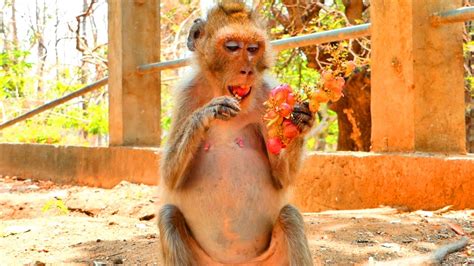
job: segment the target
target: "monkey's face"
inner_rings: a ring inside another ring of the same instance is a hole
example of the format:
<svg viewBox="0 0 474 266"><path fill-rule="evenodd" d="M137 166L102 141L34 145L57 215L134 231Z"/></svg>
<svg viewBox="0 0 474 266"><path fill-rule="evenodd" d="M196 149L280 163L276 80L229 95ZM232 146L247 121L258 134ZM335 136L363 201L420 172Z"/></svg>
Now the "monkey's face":
<svg viewBox="0 0 474 266"><path fill-rule="evenodd" d="M214 48L212 53L209 68L216 78L221 81L222 93L229 93L234 96L243 101L251 95L252 91L262 77L262 72L268 67L263 61L266 48L265 38L262 33L250 27L242 28L242 25L229 25L219 30L214 38Z"/></svg>
<svg viewBox="0 0 474 266"><path fill-rule="evenodd" d="M196 59L200 69L207 79L209 86L215 96L224 95L231 95L241 99L241 106L245 107L261 84L263 72L271 66L271 56L265 23L261 20L257 12L248 9L242 1L226 1L212 9L205 20L199 19L195 20L189 34L187 44L189 49L195 52Z"/></svg>

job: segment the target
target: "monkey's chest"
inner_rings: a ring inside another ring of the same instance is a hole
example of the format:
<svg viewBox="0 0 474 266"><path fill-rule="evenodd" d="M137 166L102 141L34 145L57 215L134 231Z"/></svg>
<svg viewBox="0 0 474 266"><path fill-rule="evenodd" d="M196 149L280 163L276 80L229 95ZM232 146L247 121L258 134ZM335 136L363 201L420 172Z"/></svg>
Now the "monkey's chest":
<svg viewBox="0 0 474 266"><path fill-rule="evenodd" d="M185 186L194 189L202 188L204 189L213 188L226 193L226 196L233 195L228 193L239 191L245 194L249 199L253 199L255 194L260 187L265 187L271 184L271 170L263 141L263 139L257 136L254 131L248 128L240 130L231 130L225 131L219 130L217 134L211 130L206 138L201 142L199 150L192 160L188 174L187 182Z"/></svg>

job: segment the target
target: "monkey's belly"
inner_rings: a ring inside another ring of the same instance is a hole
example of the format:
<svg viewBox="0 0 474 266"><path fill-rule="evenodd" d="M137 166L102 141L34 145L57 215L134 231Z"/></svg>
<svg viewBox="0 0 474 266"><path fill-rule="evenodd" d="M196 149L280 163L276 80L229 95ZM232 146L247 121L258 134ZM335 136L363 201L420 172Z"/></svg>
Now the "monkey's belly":
<svg viewBox="0 0 474 266"><path fill-rule="evenodd" d="M186 184L183 189L166 193L164 200L168 203L174 204L181 210L194 237L203 250L216 260L221 262L234 263L242 262L254 258L266 250L270 241L271 231L281 209L286 202L284 190L277 190L272 183L268 159L260 150L249 147L239 147L235 145L220 147L212 147L207 151L201 149L195 160L192 164Z"/></svg>

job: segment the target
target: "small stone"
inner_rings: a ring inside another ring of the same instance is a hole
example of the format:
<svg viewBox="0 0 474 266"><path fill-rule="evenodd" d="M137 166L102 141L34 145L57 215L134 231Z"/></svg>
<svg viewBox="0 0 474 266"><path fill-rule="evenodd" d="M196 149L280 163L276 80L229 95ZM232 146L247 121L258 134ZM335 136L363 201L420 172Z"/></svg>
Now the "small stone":
<svg viewBox="0 0 474 266"><path fill-rule="evenodd" d="M146 229L147 227L147 225L146 224L138 223L140 224L136 224L135 227L141 229Z"/></svg>

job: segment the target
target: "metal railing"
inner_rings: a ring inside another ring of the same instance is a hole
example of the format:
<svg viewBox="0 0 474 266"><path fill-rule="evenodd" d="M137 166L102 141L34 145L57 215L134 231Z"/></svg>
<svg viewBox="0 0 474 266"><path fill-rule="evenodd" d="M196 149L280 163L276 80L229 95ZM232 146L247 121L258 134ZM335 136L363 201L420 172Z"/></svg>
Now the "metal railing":
<svg viewBox="0 0 474 266"><path fill-rule="evenodd" d="M272 46L275 51L279 51L292 48L301 47L339 41L363 37L370 35L370 23L321 32L271 41ZM0 124L0 130L25 120L75 98L98 89L108 83L108 77L107 77L86 86L72 93L45 104L15 118L4 123ZM474 7L465 7L436 13L431 16L431 23L436 26L449 23L463 22L469 20L474 20ZM190 64L191 58L184 58L168 61L141 65L137 67L137 73L144 74L156 72L166 69L170 69L179 68Z"/></svg>
<svg viewBox="0 0 474 266"><path fill-rule="evenodd" d="M103 86L107 85L108 81L108 77L107 77L100 80L90 84L82 88L67 95L47 103L15 118L4 123L0 124L0 130L13 125L48 110L53 108L68 101L88 93L96 90Z"/></svg>
<svg viewBox="0 0 474 266"><path fill-rule="evenodd" d="M431 23L436 26L444 24L460 22L464 22L470 20L474 20L474 7L463 7L456 9L442 12L438 12L432 15L431 18Z"/></svg>

